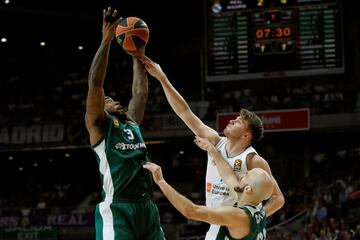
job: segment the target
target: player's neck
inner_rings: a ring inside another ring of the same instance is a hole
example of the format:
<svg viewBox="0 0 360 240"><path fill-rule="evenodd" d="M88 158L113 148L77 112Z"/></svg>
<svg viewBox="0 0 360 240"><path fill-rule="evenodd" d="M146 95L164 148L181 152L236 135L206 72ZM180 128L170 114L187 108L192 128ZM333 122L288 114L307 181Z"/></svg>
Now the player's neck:
<svg viewBox="0 0 360 240"><path fill-rule="evenodd" d="M233 141L229 139L228 140L226 147L226 150L229 157L233 157L239 155L246 150L249 146L246 144L240 141Z"/></svg>
<svg viewBox="0 0 360 240"><path fill-rule="evenodd" d="M240 199L239 199L238 203L238 207L240 205L248 205L257 206L260 202L253 201L253 199L244 197Z"/></svg>

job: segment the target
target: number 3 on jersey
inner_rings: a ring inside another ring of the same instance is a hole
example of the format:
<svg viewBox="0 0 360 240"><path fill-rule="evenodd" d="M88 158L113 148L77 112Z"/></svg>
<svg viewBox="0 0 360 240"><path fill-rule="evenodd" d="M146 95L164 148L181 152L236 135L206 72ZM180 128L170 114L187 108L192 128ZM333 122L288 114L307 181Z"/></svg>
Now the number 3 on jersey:
<svg viewBox="0 0 360 240"><path fill-rule="evenodd" d="M125 134L126 132L127 137L129 140L133 140L134 138L134 136L131 130L129 129L124 129Z"/></svg>

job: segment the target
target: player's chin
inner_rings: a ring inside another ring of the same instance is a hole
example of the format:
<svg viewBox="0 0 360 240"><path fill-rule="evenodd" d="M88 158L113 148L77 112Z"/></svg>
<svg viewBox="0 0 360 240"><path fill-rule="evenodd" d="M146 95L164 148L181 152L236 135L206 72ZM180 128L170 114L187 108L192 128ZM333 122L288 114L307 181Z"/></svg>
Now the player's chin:
<svg viewBox="0 0 360 240"><path fill-rule="evenodd" d="M123 110L118 110L120 111L116 111L116 115L120 121L126 121L128 119L127 116L126 112Z"/></svg>
<svg viewBox="0 0 360 240"><path fill-rule="evenodd" d="M112 111L108 111L112 114L118 116L126 116L126 111L122 109L113 109Z"/></svg>
<svg viewBox="0 0 360 240"><path fill-rule="evenodd" d="M116 113L119 115L126 115L126 111L122 109L121 110L117 110Z"/></svg>

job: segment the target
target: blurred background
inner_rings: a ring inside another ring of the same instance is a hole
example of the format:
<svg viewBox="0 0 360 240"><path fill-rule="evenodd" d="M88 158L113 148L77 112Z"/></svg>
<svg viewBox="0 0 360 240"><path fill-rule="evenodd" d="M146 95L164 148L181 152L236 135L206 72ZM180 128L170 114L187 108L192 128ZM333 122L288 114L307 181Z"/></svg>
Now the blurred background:
<svg viewBox="0 0 360 240"><path fill-rule="evenodd" d="M265 123L265 138L254 146L268 162L286 198L285 206L269 219L267 239L360 239L360 137L360 23L359 10L351 1L329 0L268 0L260 1L200 0L188 2L174 1L79 1L62 0L48 1L4 0L0 5L0 239L37 240L94 239L94 208L100 197L101 188L97 165L89 147L84 121L87 76L92 59L101 41L102 9L111 6L118 9L120 16L138 16L146 22L150 30L150 37L146 50L147 55L160 64L174 85L189 103L194 112L208 125L221 132L227 122L242 108L256 111ZM180 192L199 204L204 204L206 154L193 144L193 135L172 111L158 82L149 76L149 98L142 129L152 160L162 166L166 178ZM168 240L203 240L208 225L183 218L154 186L153 198L159 207L163 226ZM130 99L132 75L132 59L113 41L105 89L106 93L126 105Z"/></svg>

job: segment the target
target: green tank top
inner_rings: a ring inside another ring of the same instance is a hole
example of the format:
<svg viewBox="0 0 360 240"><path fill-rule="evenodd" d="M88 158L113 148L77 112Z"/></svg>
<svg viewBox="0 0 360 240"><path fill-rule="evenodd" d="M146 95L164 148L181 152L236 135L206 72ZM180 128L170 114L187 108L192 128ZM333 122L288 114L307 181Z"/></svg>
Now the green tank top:
<svg viewBox="0 0 360 240"><path fill-rule="evenodd" d="M249 215L251 227L251 230L249 234L241 239L242 240L262 240L266 239L266 216L264 211L263 208L259 208L254 206L248 205L243 205L245 206L240 206L238 207L242 209ZM232 238L226 226L221 226L219 230L219 232L216 238L216 240L240 240L238 239Z"/></svg>
<svg viewBox="0 0 360 240"><path fill-rule="evenodd" d="M128 200L133 201L142 201L150 198L152 182L151 173L141 166L148 160L147 151L139 126L134 122L127 121L121 122L115 117L109 115L104 134L105 134L104 138L97 144L92 147L99 165L99 169L101 181L103 187L102 198L111 198L111 201L124 201Z"/></svg>

